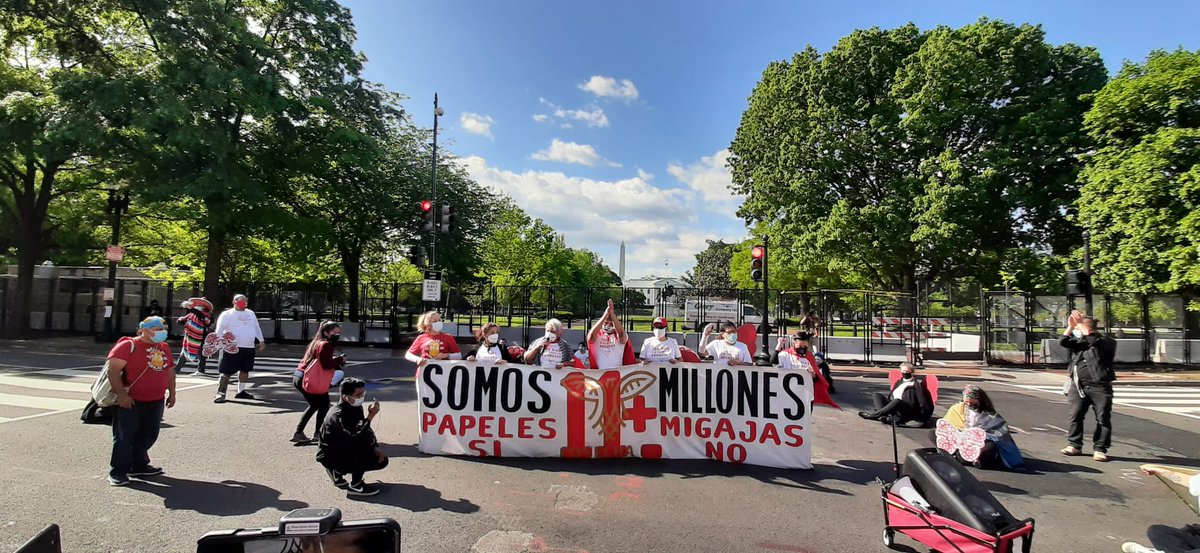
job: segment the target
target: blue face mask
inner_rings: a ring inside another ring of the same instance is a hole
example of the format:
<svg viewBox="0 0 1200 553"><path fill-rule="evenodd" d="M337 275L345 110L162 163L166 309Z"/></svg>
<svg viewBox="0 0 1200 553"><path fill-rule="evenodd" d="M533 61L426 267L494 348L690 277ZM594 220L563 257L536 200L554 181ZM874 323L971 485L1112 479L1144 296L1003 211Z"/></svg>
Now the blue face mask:
<svg viewBox="0 0 1200 553"><path fill-rule="evenodd" d="M155 343L161 343L167 340L168 336L168 330L157 330L152 337L152 341Z"/></svg>

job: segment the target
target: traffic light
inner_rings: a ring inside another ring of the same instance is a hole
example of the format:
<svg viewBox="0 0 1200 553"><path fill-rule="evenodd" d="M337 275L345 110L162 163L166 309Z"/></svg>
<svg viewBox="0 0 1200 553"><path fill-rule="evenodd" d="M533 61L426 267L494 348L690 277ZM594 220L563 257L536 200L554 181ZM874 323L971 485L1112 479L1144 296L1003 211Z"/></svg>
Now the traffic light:
<svg viewBox="0 0 1200 553"><path fill-rule="evenodd" d="M422 246L413 246L410 252L410 262L416 267L422 267L426 266L426 249Z"/></svg>
<svg viewBox="0 0 1200 553"><path fill-rule="evenodd" d="M441 223L440 230L442 234L450 234L452 228L453 207L449 205L443 205L441 208Z"/></svg>
<svg viewBox="0 0 1200 553"><path fill-rule="evenodd" d="M425 200L418 203L421 211L421 215L423 220L422 230L429 232L434 231L434 215L433 204L430 200Z"/></svg>
<svg viewBox="0 0 1200 553"><path fill-rule="evenodd" d="M764 273L764 268L766 253L766 247L762 245L756 245L751 250L751 269L750 274L752 279L757 282L763 281Z"/></svg>
<svg viewBox="0 0 1200 553"><path fill-rule="evenodd" d="M1092 287L1089 273L1081 270L1070 270L1067 272L1066 287L1067 296L1088 296L1092 294Z"/></svg>

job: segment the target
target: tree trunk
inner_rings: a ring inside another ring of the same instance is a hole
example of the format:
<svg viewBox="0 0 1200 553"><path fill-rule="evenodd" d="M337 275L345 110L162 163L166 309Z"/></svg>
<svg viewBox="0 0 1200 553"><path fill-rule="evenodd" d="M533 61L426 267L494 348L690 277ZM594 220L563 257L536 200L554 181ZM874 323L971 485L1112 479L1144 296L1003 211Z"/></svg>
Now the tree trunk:
<svg viewBox="0 0 1200 553"><path fill-rule="evenodd" d="M10 338L21 337L30 331L34 273L37 259L41 255L40 247L29 244L39 242L36 232L32 237L26 232L27 239L21 241L26 243L18 250L18 271L13 316L7 329Z"/></svg>
<svg viewBox="0 0 1200 553"><path fill-rule="evenodd" d="M222 261L225 251L225 241L226 237L224 231L210 228L208 239L204 276L204 295L215 305L222 305L229 299L221 297L220 280Z"/></svg>
<svg viewBox="0 0 1200 553"><path fill-rule="evenodd" d="M351 322L359 322L360 308L360 289L361 267L362 247L339 245L339 256L342 262L342 267L347 279L349 290L349 317Z"/></svg>

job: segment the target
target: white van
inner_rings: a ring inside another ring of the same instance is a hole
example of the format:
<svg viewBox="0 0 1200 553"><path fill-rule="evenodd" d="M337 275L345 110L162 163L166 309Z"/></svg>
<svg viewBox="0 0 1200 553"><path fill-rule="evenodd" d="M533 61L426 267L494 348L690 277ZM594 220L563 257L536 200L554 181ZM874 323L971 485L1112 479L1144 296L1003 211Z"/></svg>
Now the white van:
<svg viewBox="0 0 1200 553"><path fill-rule="evenodd" d="M687 300L685 304L684 315L686 326L700 330L708 323L718 323L726 321L731 321L737 324L761 324L762 316L758 309L750 305L742 304L739 311L739 303L735 300L705 299L703 300Z"/></svg>

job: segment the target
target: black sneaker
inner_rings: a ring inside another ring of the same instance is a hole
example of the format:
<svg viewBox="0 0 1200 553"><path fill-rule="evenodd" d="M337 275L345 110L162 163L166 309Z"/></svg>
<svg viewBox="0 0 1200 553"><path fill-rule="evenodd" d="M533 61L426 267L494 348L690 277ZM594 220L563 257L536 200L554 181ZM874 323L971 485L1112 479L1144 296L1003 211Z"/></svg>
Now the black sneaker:
<svg viewBox="0 0 1200 553"><path fill-rule="evenodd" d="M127 485L131 482L128 476L122 475L116 476L110 475L108 478L108 482L110 486L118 487Z"/></svg>
<svg viewBox="0 0 1200 553"><path fill-rule="evenodd" d="M226 398L224 394L219 394L214 398L213 402L218 404L226 402Z"/></svg>
<svg viewBox="0 0 1200 553"><path fill-rule="evenodd" d="M326 469L326 471L329 476L331 480L338 489L342 489L344 490L349 488L349 484L342 475L330 469Z"/></svg>
<svg viewBox="0 0 1200 553"><path fill-rule="evenodd" d="M165 471L161 468L148 465L147 466L131 470L127 475L131 477L140 477L161 475Z"/></svg>
<svg viewBox="0 0 1200 553"><path fill-rule="evenodd" d="M347 489L347 496L372 496L379 493L379 489L369 485L364 482L350 483Z"/></svg>
<svg viewBox="0 0 1200 553"><path fill-rule="evenodd" d="M869 413L865 411L858 411L858 416L864 419L870 420L874 420L874 417Z"/></svg>
<svg viewBox="0 0 1200 553"><path fill-rule="evenodd" d="M235 399L239 399L252 400L256 398L254 396L245 391L241 391L235 395Z"/></svg>
<svg viewBox="0 0 1200 553"><path fill-rule="evenodd" d="M311 443L313 440L308 437L301 431L296 431L290 441L294 443L302 444Z"/></svg>

